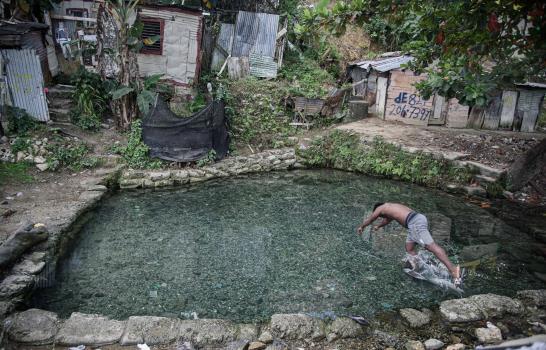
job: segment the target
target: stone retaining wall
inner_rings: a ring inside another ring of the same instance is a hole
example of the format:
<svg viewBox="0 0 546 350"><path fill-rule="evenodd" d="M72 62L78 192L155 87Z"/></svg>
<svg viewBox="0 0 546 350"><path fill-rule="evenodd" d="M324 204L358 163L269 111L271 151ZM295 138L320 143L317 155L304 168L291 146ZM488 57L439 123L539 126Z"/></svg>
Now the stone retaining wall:
<svg viewBox="0 0 546 350"><path fill-rule="evenodd" d="M327 344L348 339L362 342L372 339L378 343L398 347L406 341L406 348L421 348L421 341L403 339L379 329L379 324L364 326L347 317L339 317L332 320L323 320L303 314L274 314L269 322L264 324L239 324L219 319L186 320L149 316L134 316L125 321L112 320L104 316L73 313L68 320L61 320L55 313L37 309L31 309L10 316L5 322L9 339L15 343L28 345L101 346L111 344L132 345L145 343L149 345L168 344L177 344L176 348L192 349L216 347L226 349L288 349L290 344ZM516 299L491 294L477 295L468 298L449 300L440 303L439 311L404 309L400 310L401 319L411 331L412 337L418 338L418 329L434 328L432 324L436 322L445 325L456 323L461 326L466 323L472 327L483 325L484 320L493 321L507 315L514 315L525 321L543 313L546 302L546 290L530 290L519 292ZM481 344L502 341L504 333L492 324L485 328L476 328L475 332ZM424 344L440 343L444 343L436 339L427 339Z"/></svg>
<svg viewBox="0 0 546 350"><path fill-rule="evenodd" d="M303 168L304 166L297 162L294 148L283 148L285 149L270 150L248 156L241 156L231 157L214 164L197 168L174 169L160 170L127 170L123 172L120 178L119 182L121 189L150 188L165 187L205 181L210 179L226 177L256 172L265 172L277 170L286 170L294 168Z"/></svg>

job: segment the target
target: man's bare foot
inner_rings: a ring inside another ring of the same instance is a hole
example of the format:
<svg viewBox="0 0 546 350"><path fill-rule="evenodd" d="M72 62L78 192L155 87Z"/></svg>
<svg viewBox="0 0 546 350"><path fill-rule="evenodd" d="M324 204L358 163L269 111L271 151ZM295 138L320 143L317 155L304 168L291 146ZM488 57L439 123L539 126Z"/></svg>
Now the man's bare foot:
<svg viewBox="0 0 546 350"><path fill-rule="evenodd" d="M456 287L460 287L462 285L462 281L461 270L459 265L456 265L452 272L453 282Z"/></svg>

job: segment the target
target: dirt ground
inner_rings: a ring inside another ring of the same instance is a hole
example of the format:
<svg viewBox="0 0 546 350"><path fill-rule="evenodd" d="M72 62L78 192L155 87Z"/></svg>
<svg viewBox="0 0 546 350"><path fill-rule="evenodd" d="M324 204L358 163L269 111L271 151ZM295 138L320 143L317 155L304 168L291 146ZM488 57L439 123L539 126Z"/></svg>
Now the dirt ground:
<svg viewBox="0 0 546 350"><path fill-rule="evenodd" d="M458 159L476 161L495 168L506 169L519 157L546 137L546 133L530 133L503 131L464 129L453 129L437 126L420 127L382 120L372 117L363 120L338 126L337 129L352 131L370 138L381 136L387 141L401 145L405 147L415 148L433 153L441 153Z"/></svg>
<svg viewBox="0 0 546 350"><path fill-rule="evenodd" d="M33 166L30 173L34 180L29 183L13 182L0 185L0 242L5 240L20 224L26 220L44 223L51 228L64 221L63 217L75 210L75 206L80 195L84 191L90 186L96 184L106 174L113 170L107 167L77 172L71 172L67 170L56 172L41 172ZM64 134L79 138L91 147L94 155L103 155L107 153L107 147L124 138L113 129L104 129L97 133L86 133L75 127L62 125L61 128Z"/></svg>

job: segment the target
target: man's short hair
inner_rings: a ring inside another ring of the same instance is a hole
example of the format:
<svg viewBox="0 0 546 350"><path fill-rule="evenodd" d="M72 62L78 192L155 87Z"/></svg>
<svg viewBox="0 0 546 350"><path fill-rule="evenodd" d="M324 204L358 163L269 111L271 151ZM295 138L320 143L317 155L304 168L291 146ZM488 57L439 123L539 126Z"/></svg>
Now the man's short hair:
<svg viewBox="0 0 546 350"><path fill-rule="evenodd" d="M373 209L374 212L378 207L384 205L382 204L386 204L382 202L378 203L375 203Z"/></svg>

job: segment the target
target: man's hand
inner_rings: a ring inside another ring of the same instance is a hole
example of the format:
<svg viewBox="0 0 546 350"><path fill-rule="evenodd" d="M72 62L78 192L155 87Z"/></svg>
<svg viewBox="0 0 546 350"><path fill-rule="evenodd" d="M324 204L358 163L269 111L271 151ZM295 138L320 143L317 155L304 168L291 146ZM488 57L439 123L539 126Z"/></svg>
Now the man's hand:
<svg viewBox="0 0 546 350"><path fill-rule="evenodd" d="M379 230L381 226L377 225L375 226L373 226L373 231L378 231Z"/></svg>
<svg viewBox="0 0 546 350"><path fill-rule="evenodd" d="M357 234L360 235L362 234L364 228L363 226L359 226L357 229Z"/></svg>

